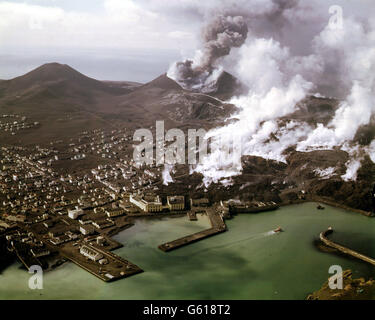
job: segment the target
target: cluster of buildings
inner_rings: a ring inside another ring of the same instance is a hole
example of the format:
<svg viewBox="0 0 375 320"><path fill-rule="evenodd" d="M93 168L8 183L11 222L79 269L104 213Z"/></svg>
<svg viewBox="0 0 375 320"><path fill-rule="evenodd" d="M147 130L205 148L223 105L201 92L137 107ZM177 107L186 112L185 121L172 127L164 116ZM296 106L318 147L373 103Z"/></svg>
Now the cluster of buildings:
<svg viewBox="0 0 375 320"><path fill-rule="evenodd" d="M165 204L161 199L160 196L154 195L130 195L129 201L144 212L153 213L168 211L181 211L185 209L185 196L167 196Z"/></svg>
<svg viewBox="0 0 375 320"><path fill-rule="evenodd" d="M103 206L125 193L129 194L140 189L155 192L159 190L157 184L161 176L161 167L156 167L141 170L135 166L130 154L125 150L132 137L126 134L126 130L114 130L107 132L100 130L94 130L90 132L84 132L76 138L64 142L63 140L51 141L49 147L2 147L0 161L0 201L4 201L0 212L27 214L29 210L44 211L57 211L66 214L68 210L79 204L81 208ZM85 160L84 166L90 168L88 161L92 161L92 156L100 155L104 150L113 150L116 155L116 161L102 161L93 168L88 169L77 172L70 170L68 162L72 160ZM4 200L1 194L6 195ZM135 211L130 206L130 211ZM80 203L81 199L85 203Z"/></svg>
<svg viewBox="0 0 375 320"><path fill-rule="evenodd" d="M17 131L22 130L34 128L39 126L41 124L38 122L27 122L27 118L26 117L13 114L2 114L4 115L0 115L0 130L7 132L9 132L13 135L15 135Z"/></svg>
<svg viewBox="0 0 375 320"><path fill-rule="evenodd" d="M56 246L72 241L77 240L78 238L78 232L68 230L64 232L49 232L50 240L49 238L50 243Z"/></svg>
<svg viewBox="0 0 375 320"><path fill-rule="evenodd" d="M134 165L133 160L127 162L126 160L115 164L99 165L97 168L90 170L95 180L104 186L116 192L131 192L140 188L153 191L157 191L158 187L153 185L160 180L161 171L160 167L154 167L147 170L140 170Z"/></svg>
<svg viewBox="0 0 375 320"><path fill-rule="evenodd" d="M113 130L108 133L103 130L96 129L91 132L84 131L79 137L76 141L72 141L69 145L68 153L76 156L79 159L82 155L86 155L90 154L96 157L99 157L103 159L109 159L119 161L125 160L122 157L126 158L122 151L124 150L124 144L126 144L132 140L132 136L128 135L126 129L120 130Z"/></svg>
<svg viewBox="0 0 375 320"><path fill-rule="evenodd" d="M32 232L27 232L20 230L15 230L6 236L6 240L8 241L10 251L14 251L24 259L26 263L35 258L47 257L51 255L51 252L42 241L38 240Z"/></svg>
<svg viewBox="0 0 375 320"><path fill-rule="evenodd" d="M0 152L0 234L11 235L7 241L13 242L26 260L48 257L53 253L83 263L86 270L91 268L93 273L100 274L96 267L106 264L106 269L111 269L111 277L103 275L110 280L113 275L119 277L133 272L139 272L139 268L109 254L111 243L109 236L128 227L131 223L130 216L180 212L186 210L190 205L200 207L206 205L205 200L193 200L189 203L184 196L159 196L158 191L162 173L162 166L155 166L138 168L132 159L132 136L127 135L125 130L114 130L107 132L98 129L90 132L84 132L68 141L56 140L42 146L35 145L26 147L2 146ZM91 239L96 239L95 244L91 245ZM17 123L27 119L16 119ZM120 263L123 269L117 270ZM108 243L104 244L104 236Z"/></svg>
<svg viewBox="0 0 375 320"><path fill-rule="evenodd" d="M3 146L0 151L0 225L0 231L12 228L19 223L31 224L44 223L47 230L54 229L51 220L55 217L67 218L78 221L83 228L81 234L93 234L93 229L101 230L114 226L114 220L123 216L141 213L152 213L182 211L186 208L184 196L169 196L162 199L154 194L159 190L157 184L160 180L162 168L155 166L144 168L137 168L126 150L126 143L132 142L132 137L126 134L126 130L114 130L107 132L98 129L90 132L83 132L75 138L66 141L60 140L52 141L42 147L37 145L27 147ZM100 155L105 150L114 150L116 157L116 161L105 161L92 167L88 163L83 165L88 169L80 170L69 170L69 160L78 159L82 154L86 154L85 161L90 161L89 156ZM52 241L57 244L70 240L73 236L64 234L57 237L53 237Z"/></svg>

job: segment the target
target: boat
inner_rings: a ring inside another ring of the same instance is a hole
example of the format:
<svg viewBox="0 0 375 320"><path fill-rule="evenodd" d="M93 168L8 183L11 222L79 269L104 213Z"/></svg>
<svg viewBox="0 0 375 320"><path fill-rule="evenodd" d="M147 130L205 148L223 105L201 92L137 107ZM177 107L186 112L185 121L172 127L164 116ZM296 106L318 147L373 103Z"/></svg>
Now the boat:
<svg viewBox="0 0 375 320"><path fill-rule="evenodd" d="M276 232L274 233L278 233L283 231L281 227L280 226L272 231Z"/></svg>

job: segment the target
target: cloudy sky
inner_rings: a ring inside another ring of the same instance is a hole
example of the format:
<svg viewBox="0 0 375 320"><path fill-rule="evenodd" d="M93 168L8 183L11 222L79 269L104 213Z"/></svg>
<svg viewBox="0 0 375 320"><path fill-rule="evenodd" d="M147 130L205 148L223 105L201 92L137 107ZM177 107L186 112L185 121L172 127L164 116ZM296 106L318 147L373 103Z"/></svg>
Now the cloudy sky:
<svg viewBox="0 0 375 320"><path fill-rule="evenodd" d="M7 79L21 74L43 63L55 61L69 64L83 72L99 79L147 81L167 70L170 63L183 55L188 54L195 48L197 31L199 27L199 20L189 17L189 24L170 13L168 7L161 11L159 4L144 3L140 1L124 0L18 0L14 1L0 1L0 78Z"/></svg>
<svg viewBox="0 0 375 320"><path fill-rule="evenodd" d="M20 75L44 63L54 61L68 64L82 72L97 79L148 81L166 71L173 61L192 55L200 42L200 31L204 23L219 6L236 7L241 12L241 6L246 6L250 1L216 0L181 0L177 1L165 0L14 0L0 2L0 79L7 79ZM339 4L352 13L371 14L366 7L372 0L315 0L309 2L321 7L321 12L328 16L328 9L331 4ZM252 0L253 11L269 10L270 0ZM291 41L303 41L304 34L290 37ZM361 2L360 6L355 4Z"/></svg>

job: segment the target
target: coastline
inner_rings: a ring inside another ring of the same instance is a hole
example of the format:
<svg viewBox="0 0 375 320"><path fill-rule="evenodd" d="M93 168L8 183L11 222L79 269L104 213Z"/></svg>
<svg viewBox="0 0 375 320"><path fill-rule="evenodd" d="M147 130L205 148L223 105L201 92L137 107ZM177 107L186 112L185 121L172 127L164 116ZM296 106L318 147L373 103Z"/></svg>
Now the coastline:
<svg viewBox="0 0 375 320"><path fill-rule="evenodd" d="M188 296L199 298L208 295L219 298L226 298L230 295L223 293L216 295L217 291L224 292L233 271L233 279L243 279L245 273L249 284L243 285L240 280L230 283L230 289L240 299L305 299L307 295L319 289L329 276L324 266L334 264L337 258L329 254L322 254L311 245L311 239L330 224L341 230L350 231L353 221L358 223L358 230L362 225L368 234L373 227L372 221L356 214L348 214L344 211L327 206L325 211L317 211L315 203L305 203L300 205L283 207L278 210L260 215L237 215L229 224L229 232L218 237L203 241L169 256L159 251L156 247L160 242L162 236L167 240L175 236L167 236L168 230L177 237L192 232L197 228L191 229L188 219L184 217L176 220L167 218L159 224L158 219L145 220L132 230L125 231L115 240L124 244L124 248L114 252L139 264L146 272L142 275L119 281L116 285L105 283L85 271L78 271L77 267L70 263L49 275L49 284L58 286L84 281L81 291L67 291L73 297L95 299L99 298L92 291L103 292L101 297L110 298L157 298L159 287L169 279L173 279L172 290L192 280L194 284L185 294L182 289L178 294L180 298ZM367 279L373 276L364 263L359 263L353 259L348 259L343 266L343 270L354 270L354 278L363 277ZM27 273L13 266L7 273L6 286L10 287L18 283L18 279L28 279ZM273 282L277 293L267 288L260 292L257 291L258 284L252 281L254 271L259 275L259 283ZM302 282L306 273L315 274L302 285L289 285L288 275ZM53 299L67 296L67 293L59 293L51 287L43 296ZM275 235L266 234L277 225L284 226L286 232ZM213 279L223 274L229 277L215 285L216 290L209 287ZM289 263L294 251L301 252L300 264ZM239 267L233 270L233 257L238 257ZM213 265L221 266L212 275L208 274ZM305 231L303 227L310 221L317 222ZM271 257L266 262L269 269L264 271L264 256ZM142 289L142 285L150 280L150 289ZM202 293L194 293L195 288L203 286ZM283 277L276 271L283 265ZM198 271L195 267L202 262L202 268ZM23 296L22 292L15 292L14 296ZM166 292L162 297L167 298L171 295ZM346 219L339 219L345 216L350 222L346 224ZM177 224L177 231L171 230ZM269 280L269 272L274 274ZM295 241L297 233L299 241ZM256 258L254 252L259 252ZM144 290L143 296L139 290ZM67 279L60 279L66 275ZM282 264L277 267L277 262Z"/></svg>
<svg viewBox="0 0 375 320"><path fill-rule="evenodd" d="M280 203L280 206L285 206L298 204L311 202L322 203L334 207L346 210L346 211L350 211L355 212L368 217L371 218L375 217L375 215L371 212L366 211L359 209L353 208L337 202L329 198L316 196L312 195L314 196L309 196L305 199L293 200L285 201Z"/></svg>

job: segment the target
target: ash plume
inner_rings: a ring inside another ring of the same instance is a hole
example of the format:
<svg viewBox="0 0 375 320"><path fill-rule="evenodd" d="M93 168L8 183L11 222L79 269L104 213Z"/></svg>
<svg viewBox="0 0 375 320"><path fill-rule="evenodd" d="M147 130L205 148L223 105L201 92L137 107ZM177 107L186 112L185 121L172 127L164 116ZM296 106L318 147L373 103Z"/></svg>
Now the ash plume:
<svg viewBox="0 0 375 320"><path fill-rule="evenodd" d="M282 30L290 24L290 20L293 12L298 8L299 0L227 0L219 3L216 1L209 1L205 2L203 7L197 2L189 3L191 12L196 12L196 15L204 19L209 19L208 17L215 17L203 29L201 34L202 48L196 52L195 57L176 62L171 66L167 74L172 79L179 83L182 87L188 90L199 91L207 93L212 92L216 89L216 83L223 71L223 63L226 58L231 56L233 49L242 47L246 42L250 33L259 37L271 37L278 40L283 37L283 33L290 33L290 30Z"/></svg>
<svg viewBox="0 0 375 320"><path fill-rule="evenodd" d="M205 43L202 59L200 64L200 68L210 70L217 59L224 56L228 55L233 47L240 47L246 40L248 32L247 24L242 16L234 16L236 17L228 16L225 17L221 15L213 20L210 24L206 26L203 32L203 39Z"/></svg>
<svg viewBox="0 0 375 320"><path fill-rule="evenodd" d="M192 90L201 88L205 86L210 86L221 72L215 74L216 62L222 57L229 55L232 48L243 46L248 34L248 28L244 18L241 16L228 16L220 15L215 18L203 29L202 37L204 45L197 63L189 59L175 64L169 72L169 75L182 85L184 88Z"/></svg>

